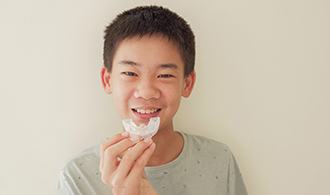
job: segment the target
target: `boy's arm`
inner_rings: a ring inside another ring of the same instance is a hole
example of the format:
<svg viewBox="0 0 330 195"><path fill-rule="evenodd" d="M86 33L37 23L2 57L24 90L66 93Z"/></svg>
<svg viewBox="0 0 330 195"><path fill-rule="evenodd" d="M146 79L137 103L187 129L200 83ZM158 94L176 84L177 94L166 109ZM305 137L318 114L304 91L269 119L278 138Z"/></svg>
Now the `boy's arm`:
<svg viewBox="0 0 330 195"><path fill-rule="evenodd" d="M141 181L140 195L157 195L157 193L153 187L147 179L143 178Z"/></svg>
<svg viewBox="0 0 330 195"><path fill-rule="evenodd" d="M229 167L228 174L228 194L231 195L246 195L248 194L241 174L237 163L235 158L233 154L231 154L230 157Z"/></svg>

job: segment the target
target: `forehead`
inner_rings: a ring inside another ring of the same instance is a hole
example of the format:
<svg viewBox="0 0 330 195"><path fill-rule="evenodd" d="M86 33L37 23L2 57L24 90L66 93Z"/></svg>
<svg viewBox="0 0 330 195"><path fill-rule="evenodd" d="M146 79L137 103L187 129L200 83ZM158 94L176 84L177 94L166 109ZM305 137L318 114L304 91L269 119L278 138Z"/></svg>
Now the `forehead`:
<svg viewBox="0 0 330 195"><path fill-rule="evenodd" d="M145 35L147 36L128 38L121 41L117 48L116 52L113 59L113 68L120 67L123 65L136 65L140 67L159 68L174 68L182 72L184 68L184 64L181 56L180 51L174 43L163 36L155 35L151 36ZM126 61L128 63L122 63Z"/></svg>

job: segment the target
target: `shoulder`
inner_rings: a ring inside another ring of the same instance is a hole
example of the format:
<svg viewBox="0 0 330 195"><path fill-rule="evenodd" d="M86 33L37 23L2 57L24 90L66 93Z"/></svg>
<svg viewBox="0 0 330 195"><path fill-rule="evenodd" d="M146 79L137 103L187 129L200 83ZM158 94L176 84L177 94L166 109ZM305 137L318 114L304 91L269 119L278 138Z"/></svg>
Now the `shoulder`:
<svg viewBox="0 0 330 195"><path fill-rule="evenodd" d="M184 133L186 137L187 143L187 149L193 158L199 158L208 159L206 160L213 163L215 159L218 163L224 164L223 165L231 163L230 162L233 154L232 154L231 150L228 145L224 143L211 138L206 137L199 135L190 134Z"/></svg>
<svg viewBox="0 0 330 195"><path fill-rule="evenodd" d="M99 171L99 145L95 145L87 148L71 158L60 171L57 186L57 190L63 194L95 194L95 192L101 192L97 194L111 194L111 193L105 184L102 183Z"/></svg>
<svg viewBox="0 0 330 195"><path fill-rule="evenodd" d="M98 153L99 147L98 145L93 145L83 150L77 154L71 157L61 170L65 175L77 175L83 171L81 170L89 170L98 171L99 155Z"/></svg>
<svg viewBox="0 0 330 195"><path fill-rule="evenodd" d="M187 138L188 144L190 144L198 149L203 149L200 147L203 147L207 149L218 150L222 150L226 152L230 151L230 149L228 145L222 142L215 140L211 138L205 137L204 136L191 134L185 133L185 134Z"/></svg>

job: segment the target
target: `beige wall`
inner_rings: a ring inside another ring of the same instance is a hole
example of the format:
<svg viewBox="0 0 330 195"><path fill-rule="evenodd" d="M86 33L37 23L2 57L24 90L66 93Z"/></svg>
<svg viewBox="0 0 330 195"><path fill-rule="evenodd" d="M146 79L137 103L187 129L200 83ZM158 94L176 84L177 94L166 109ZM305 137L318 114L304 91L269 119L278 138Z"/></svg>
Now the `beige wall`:
<svg viewBox="0 0 330 195"><path fill-rule="evenodd" d="M0 88L1 92L0 107L0 195L32 194L36 195L55 194L55 188L58 171L70 157L85 148L99 142L105 137L120 130L120 121L114 112L110 97L102 91L99 75L99 70L102 64L102 40L104 28L118 12L133 6L152 3L164 5L176 11L190 23L197 37L197 84L190 99L184 100L176 118L176 128L188 132L206 136L225 143L231 148L237 159L250 195L291 195L330 194L329 176L330 172L330 86L330 2L325 0L296 1L292 0L209 1L208 3L185 1L167 2L144 1L72 1L58 0L54 1L34 0L26 1L0 0Z"/></svg>

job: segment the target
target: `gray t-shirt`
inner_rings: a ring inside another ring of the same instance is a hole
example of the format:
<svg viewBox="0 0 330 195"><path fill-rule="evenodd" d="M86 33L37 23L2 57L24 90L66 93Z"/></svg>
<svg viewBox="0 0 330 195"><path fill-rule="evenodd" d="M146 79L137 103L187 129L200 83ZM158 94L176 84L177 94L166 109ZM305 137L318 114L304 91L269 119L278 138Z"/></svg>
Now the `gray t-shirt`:
<svg viewBox="0 0 330 195"><path fill-rule="evenodd" d="M247 195L247 191L237 164L235 158L227 145L205 137L180 132L184 139L183 150L177 158L170 162L159 166L151 167L145 167L145 172L148 179L159 195ZM101 182L99 170L99 145L87 149L67 163L60 173L57 188L61 195L111 195L111 189Z"/></svg>

